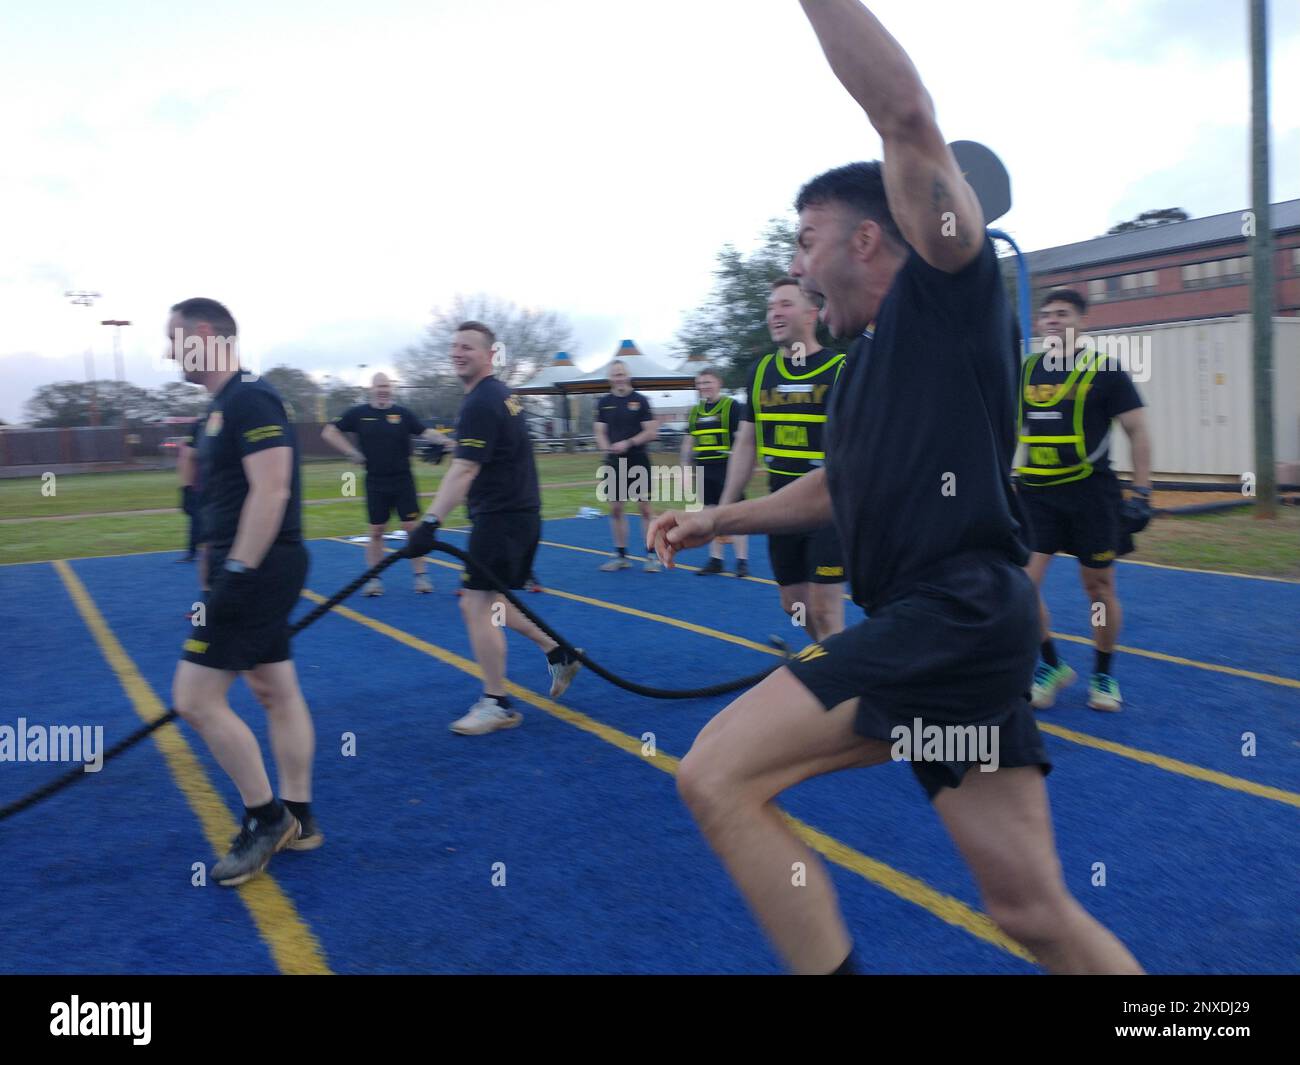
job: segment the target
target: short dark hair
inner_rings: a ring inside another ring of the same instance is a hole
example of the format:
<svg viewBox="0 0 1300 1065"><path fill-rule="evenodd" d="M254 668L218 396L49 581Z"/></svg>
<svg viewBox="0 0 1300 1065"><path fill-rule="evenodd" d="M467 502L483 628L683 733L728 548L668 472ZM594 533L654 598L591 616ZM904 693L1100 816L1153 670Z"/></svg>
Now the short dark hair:
<svg viewBox="0 0 1300 1065"><path fill-rule="evenodd" d="M770 292L774 292L781 287L792 286L798 288L806 301L816 306L816 300L803 288L798 279L788 276L783 276L772 281L770 285Z"/></svg>
<svg viewBox="0 0 1300 1065"><path fill-rule="evenodd" d="M1065 302L1074 306L1080 314L1085 314L1087 310L1087 301L1077 290L1066 288L1060 288L1049 291L1044 295L1039 304L1040 310L1049 303L1056 302Z"/></svg>
<svg viewBox="0 0 1300 1065"><path fill-rule="evenodd" d="M695 372L697 377L708 375L716 378L719 382L723 381L723 374L716 368L710 364Z"/></svg>
<svg viewBox="0 0 1300 1065"><path fill-rule="evenodd" d="M890 211L885 191L881 162L875 161L851 163L829 170L807 182L800 190L795 202L795 212L801 212L807 207L838 203L845 205L863 217L875 221L892 240L906 248L907 244Z"/></svg>
<svg viewBox="0 0 1300 1065"><path fill-rule="evenodd" d="M169 310L174 314L178 314L188 323L202 322L210 325L217 335L225 337L237 337L237 325L230 311L222 304L214 300L205 298L191 298L173 305Z"/></svg>
<svg viewBox="0 0 1300 1065"><path fill-rule="evenodd" d="M479 321L473 320L469 320L459 324L456 329L456 332L465 331L474 331L482 334L485 338L489 349L496 341L495 335L489 327Z"/></svg>

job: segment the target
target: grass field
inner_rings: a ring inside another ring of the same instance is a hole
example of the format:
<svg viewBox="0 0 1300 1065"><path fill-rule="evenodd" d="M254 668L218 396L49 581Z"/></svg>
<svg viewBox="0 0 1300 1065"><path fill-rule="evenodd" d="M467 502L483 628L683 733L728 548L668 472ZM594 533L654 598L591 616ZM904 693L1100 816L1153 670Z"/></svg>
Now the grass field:
<svg viewBox="0 0 1300 1065"><path fill-rule="evenodd" d="M185 519L177 509L179 492L174 470L58 476L52 496L44 494L40 477L0 481L0 564L98 556L184 547ZM1168 565L1300 579L1300 509L1284 506L1277 521L1259 522L1248 509L1220 514L1159 518L1139 538L1139 550L1129 559ZM363 488L358 477L354 496L344 495L346 474L359 472L343 461L303 464L302 478L306 535L310 538L352 535L365 531ZM545 518L573 517L583 505L608 509L595 498L595 473L600 459L595 453L538 455ZM447 466L414 463L420 492L434 493ZM764 491L764 479L760 472L751 480L749 495ZM673 462L673 454L656 454L656 462ZM452 523L466 519L463 509L452 516Z"/></svg>

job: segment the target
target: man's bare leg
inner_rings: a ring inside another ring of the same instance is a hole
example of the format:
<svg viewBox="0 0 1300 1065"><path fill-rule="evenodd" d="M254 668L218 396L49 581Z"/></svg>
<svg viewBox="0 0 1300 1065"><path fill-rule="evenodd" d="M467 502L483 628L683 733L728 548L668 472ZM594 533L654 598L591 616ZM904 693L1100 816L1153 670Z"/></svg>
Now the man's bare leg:
<svg viewBox="0 0 1300 1065"><path fill-rule="evenodd" d="M1041 633L1041 641L1046 642L1050 637L1050 616L1041 590L1044 577L1053 556L1046 554L1034 552L1025 568L1026 572L1033 582L1038 591Z"/></svg>
<svg viewBox="0 0 1300 1065"><path fill-rule="evenodd" d="M482 671L485 694L505 695L506 643L503 628L505 618L504 613L499 612L503 625L494 624L493 603L501 597L495 592L466 588L459 602L476 662Z"/></svg>
<svg viewBox="0 0 1300 1065"><path fill-rule="evenodd" d="M800 625L804 628L813 642L818 642L821 638L816 625L816 617L812 609L810 600L811 596L809 583L802 582L797 584L783 585L778 586L782 609Z"/></svg>
<svg viewBox="0 0 1300 1065"><path fill-rule="evenodd" d="M972 768L957 789L943 789L935 796L934 806L977 880L987 913L1009 936L1024 945L1044 968L1053 973L1142 973L1140 965L1119 940L1080 906L1065 887L1055 846L1045 785L1041 771L1033 766L1001 769L988 773Z"/></svg>
<svg viewBox="0 0 1300 1065"><path fill-rule="evenodd" d="M809 612L813 627L817 633L816 640L820 642L843 630L845 626L844 614L843 583L825 584L810 582L803 586L807 589Z"/></svg>
<svg viewBox="0 0 1300 1065"><path fill-rule="evenodd" d="M244 674L246 681L267 712L271 746L276 763L280 798L303 803L311 802L312 791L312 769L315 747L314 725L300 687L292 659L280 662L263 664Z"/></svg>
<svg viewBox="0 0 1300 1065"><path fill-rule="evenodd" d="M709 843L718 854L776 948L796 973L831 973L846 959L852 945L828 874L818 857L791 830L771 800L787 788L814 776L856 766L876 765L889 759L889 744L864 739L853 732L856 699L828 712L784 667L733 702L706 726L679 767L677 787ZM806 880L799 888L792 884L795 862L803 863Z"/></svg>
<svg viewBox="0 0 1300 1065"><path fill-rule="evenodd" d="M246 807L255 808L271 802L274 797L257 739L247 725L229 706L228 691L236 676L233 672L214 669L183 660L178 665L172 688L173 704L179 715L199 733L217 761L234 782Z"/></svg>
<svg viewBox="0 0 1300 1065"><path fill-rule="evenodd" d="M410 559L414 576L419 577L425 573L427 561L425 555ZM419 519L402 522L401 527L409 536L419 522Z"/></svg>
<svg viewBox="0 0 1300 1065"><path fill-rule="evenodd" d="M1117 592L1114 567L1099 568L1085 567L1080 565L1080 579L1089 602L1089 614L1095 650L1105 653L1113 653L1122 623L1122 610ZM1098 604L1103 608L1098 611Z"/></svg>
<svg viewBox="0 0 1300 1065"><path fill-rule="evenodd" d="M624 511L624 503L620 501L610 501L610 519L615 549L625 550L627 545L627 521Z"/></svg>
<svg viewBox="0 0 1300 1065"><path fill-rule="evenodd" d="M367 569L372 568L380 562L384 556L383 537L386 530L386 523L384 524L373 524L369 526L369 538L366 544L366 557Z"/></svg>

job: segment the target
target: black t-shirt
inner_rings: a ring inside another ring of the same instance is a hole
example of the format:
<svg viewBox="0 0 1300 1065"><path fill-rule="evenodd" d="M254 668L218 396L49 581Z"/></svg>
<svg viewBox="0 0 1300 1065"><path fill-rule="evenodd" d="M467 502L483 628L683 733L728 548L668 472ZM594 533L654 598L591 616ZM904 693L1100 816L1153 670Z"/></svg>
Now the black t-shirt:
<svg viewBox="0 0 1300 1065"><path fill-rule="evenodd" d="M367 403L350 408L333 423L340 431L357 433L360 449L366 461L366 472L369 477L401 476L410 473L410 437L422 435L426 428L415 415L404 407L393 405L381 409Z"/></svg>
<svg viewBox="0 0 1300 1065"><path fill-rule="evenodd" d="M610 444L630 439L641 432L645 423L654 418L649 401L639 392L633 391L622 397L611 392L600 398L598 405L597 421L606 425ZM645 454L645 444L631 447L627 454Z"/></svg>
<svg viewBox="0 0 1300 1065"><path fill-rule="evenodd" d="M1068 368L1050 369L1044 366L1044 357L1040 354L1035 361L1024 389L1023 420L1022 431L1033 435L1060 436L1073 434L1073 403L1078 401L1079 385L1072 390L1074 394L1048 407L1032 405L1050 402L1057 390L1071 376ZM1113 418L1144 405L1129 375L1121 369L1106 366L1104 361L1084 394L1083 427L1086 453L1090 455L1095 452L1110 429ZM1093 462L1093 476L1102 475L1114 477L1109 461L1110 447ZM1072 462L1076 455L1072 447L1061 451ZM1084 482L1075 481L1047 488L1067 488ZM1086 375L1086 371L1079 378L1080 383Z"/></svg>
<svg viewBox="0 0 1300 1065"><path fill-rule="evenodd" d="M1016 446L1018 357L1013 346L1012 318L991 240L985 238L980 254L958 274L939 272L911 251L883 300L872 336L855 340L831 397L826 466L833 509L854 601L870 610L905 592L939 562L967 551L992 550L1018 566L1028 561L1023 519L1009 477Z"/></svg>
<svg viewBox="0 0 1300 1065"><path fill-rule="evenodd" d="M291 492L275 543L301 542L301 498L298 445L283 402L273 387L261 379L245 380L242 373L236 373L212 400L198 445L200 482L203 486L202 528L216 556L222 555L235 539L240 516L249 488L242 463L243 457L269 448L289 447L293 449Z"/></svg>
<svg viewBox="0 0 1300 1065"><path fill-rule="evenodd" d="M711 403L701 400L688 415L688 425L693 434L692 462L725 464L729 458L731 447L724 451L701 451L702 446L733 445L742 415L741 411L742 405L730 397L722 396ZM695 430L700 431L704 435L695 435Z"/></svg>
<svg viewBox="0 0 1300 1065"><path fill-rule="evenodd" d="M505 384L491 375L481 380L464 398L457 419L455 457L478 463L482 467L469 488L467 506L471 519L484 513L540 510L540 496L536 465L522 404Z"/></svg>
<svg viewBox="0 0 1300 1065"><path fill-rule="evenodd" d="M776 491L824 464L821 459L766 455L762 451L765 439L784 450L792 448L824 452L824 424L806 422L776 429L757 423L754 399L757 384L765 414L826 415L829 409L830 394L842 371L842 361L837 350L820 348L806 355L804 366L796 367L778 351L773 359L761 358L752 366L747 377L745 394L746 403L740 417L755 425L755 444L757 453L768 472L769 491ZM763 382L756 381L760 367L765 367ZM790 440L780 440L781 433L794 434Z"/></svg>
<svg viewBox="0 0 1300 1065"><path fill-rule="evenodd" d="M201 466L198 461L197 452L206 420L206 415L201 415L196 419L189 438L188 446L195 450L193 474L195 479L193 484L189 486L189 490L195 493L201 492L203 483Z"/></svg>

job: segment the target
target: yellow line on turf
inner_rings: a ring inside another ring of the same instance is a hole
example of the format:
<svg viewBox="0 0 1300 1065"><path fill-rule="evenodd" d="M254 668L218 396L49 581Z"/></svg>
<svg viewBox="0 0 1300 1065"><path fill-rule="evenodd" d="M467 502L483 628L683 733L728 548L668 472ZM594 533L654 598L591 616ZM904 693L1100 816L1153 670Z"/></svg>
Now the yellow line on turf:
<svg viewBox="0 0 1300 1065"><path fill-rule="evenodd" d="M1184 666L1241 677L1281 686L1300 689L1300 679L1291 678L1200 661L1124 645L1115 648L1119 652ZM613 555L608 552L548 541L542 541L544 545L570 550L602 555ZM1092 643L1090 638L1054 632L1052 638L1088 645ZM759 583L776 584L770 579L752 576L745 579ZM697 567L681 565L682 569L697 569ZM846 600L851 601L851 596L845 595ZM1271 580L1277 578L1258 578ZM1210 572L1206 571L1187 571L1192 572Z"/></svg>
<svg viewBox="0 0 1300 1065"><path fill-rule="evenodd" d="M296 910L294 904L270 875L265 873L242 886L238 892L280 971L287 974L331 974L320 943ZM163 756L174 779L201 824L210 847L221 854L239 828L182 734L177 728L163 727L150 736ZM152 722L166 713L162 704L110 628L85 587L65 561L52 562L104 657L144 723Z"/></svg>
<svg viewBox="0 0 1300 1065"><path fill-rule="evenodd" d="M1110 741L1042 721L1040 716L1038 724L1040 730L1080 745L1111 753L1174 773L1244 793L1290 805L1300 807L1300 794L1261 784L1157 754Z"/></svg>
<svg viewBox="0 0 1300 1065"><path fill-rule="evenodd" d="M1217 575L1244 579L1266 581L1290 584L1300 584L1300 579L1263 575L1254 575L1228 571L1208 570L1162 564L1146 561L1127 559L1115 559L1116 562L1127 565L1133 565L1171 570L1181 572Z"/></svg>
<svg viewBox="0 0 1300 1065"><path fill-rule="evenodd" d="M1115 649L1117 652L1224 674L1241 677L1275 685L1300 689L1300 680L1292 678L1257 672L1170 655L1164 653L1118 644ZM1053 638L1091 646L1093 641L1089 638L1053 632Z"/></svg>
<svg viewBox="0 0 1300 1065"><path fill-rule="evenodd" d="M1014 955L1032 963L1032 956L1000 931L988 917L959 900L933 888L921 880L866 855L798 819L783 813L784 820L807 845L829 860L897 896L924 909L940 919ZM653 758L642 755L644 742L510 681L505 682L509 694L675 777L681 760L658 750ZM482 677L478 666L472 661L397 628L339 605L333 612L475 677ZM325 597L306 589L302 595L314 603L325 602Z"/></svg>
<svg viewBox="0 0 1300 1065"><path fill-rule="evenodd" d="M1152 752L1115 743L1087 734L1044 723L1040 717L1040 728L1068 741L1110 753L1173 773L1253 795L1294 805L1300 805L1300 796L1284 790L1201 767ZM671 626L773 655L782 654L776 649L729 633L610 602L544 587L544 593ZM1120 646L1117 650L1128 653L1286 686L1300 687L1300 681L1226 667ZM459 564L430 559L434 564L460 570ZM1086 638L1063 635L1059 638L1089 644Z"/></svg>

